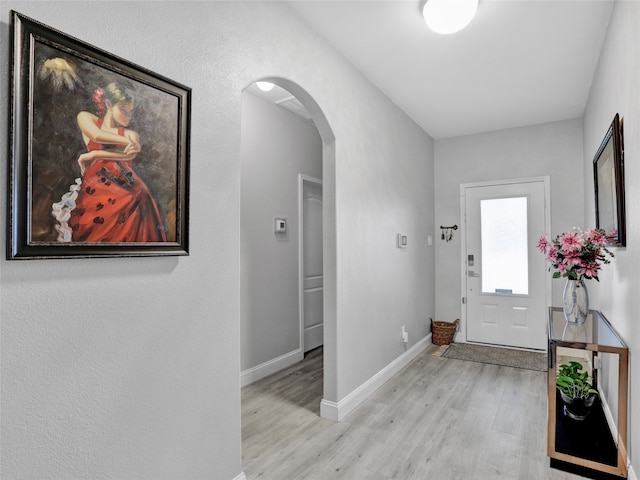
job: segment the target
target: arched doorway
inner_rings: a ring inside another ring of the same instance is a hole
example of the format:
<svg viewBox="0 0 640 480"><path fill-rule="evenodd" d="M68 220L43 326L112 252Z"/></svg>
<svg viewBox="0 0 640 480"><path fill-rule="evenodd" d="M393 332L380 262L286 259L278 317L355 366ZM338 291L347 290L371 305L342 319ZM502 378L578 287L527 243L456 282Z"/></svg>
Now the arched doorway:
<svg viewBox="0 0 640 480"><path fill-rule="evenodd" d="M243 386L302 358L304 352L302 334L299 329L295 333L300 339L297 350L282 346L292 332L287 330L275 332L260 318L264 311L257 311L247 299L260 297L263 305L271 305L275 310L283 306L277 303L277 295L270 296L266 292L279 281L277 257L279 250L294 242L292 227L297 231L297 221L291 213L285 215L274 207L268 207L263 199L283 195L283 190L277 185L268 166L259 162L246 167L253 169L250 176L243 167L241 177L241 200L250 199L252 195L259 197L252 200L263 211L248 219L241 204L241 382ZM318 104L307 91L294 82L277 76L255 80L273 83L292 94L309 114L319 136L323 201L322 212L322 259L324 282L322 306L324 330L323 389L323 402L335 403L337 390L336 345L336 268L335 223L335 137L324 114ZM248 230L259 228L263 235L267 233L272 236L268 239L274 248L268 255L271 265L267 262L254 270L255 256L247 245L249 236ZM279 343L282 352L267 359L264 352L255 352L256 341L268 341ZM241 155L244 159L248 149L255 148L247 132L247 119L243 116L242 147ZM277 143L281 139L276 135L270 135L264 142ZM278 232L275 224L283 220L282 229ZM256 271L263 280L256 281ZM251 184L247 181L248 177L254 178ZM306 135L303 128L301 135Z"/></svg>

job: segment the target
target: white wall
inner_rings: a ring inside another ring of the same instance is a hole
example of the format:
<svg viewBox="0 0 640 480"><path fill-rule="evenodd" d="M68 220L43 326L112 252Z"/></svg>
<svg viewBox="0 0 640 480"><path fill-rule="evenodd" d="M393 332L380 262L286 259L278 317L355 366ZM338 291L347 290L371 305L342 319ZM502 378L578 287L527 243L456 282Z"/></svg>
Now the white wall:
<svg viewBox="0 0 640 480"><path fill-rule="evenodd" d="M336 205L335 222L324 236L333 232L338 264L333 266L335 292L333 337L335 358L330 385L325 384L325 397L336 403L401 355L400 326L406 324L412 345L427 332L427 318L434 315L434 254L426 245L426 235L433 232L433 141L347 62L309 30L282 4L270 2L161 2L101 2L49 1L3 1L0 5L1 35L0 102L9 105L9 12L10 8L193 88L191 171L190 257L173 258L100 259L0 262L0 286L2 354L2 478L232 479L241 473L240 406L240 170L241 92L251 81L271 75L292 80L308 91L325 114L335 136L335 166L323 163L323 177ZM397 232L409 235L409 248L401 253L394 245ZM0 115L0 139L7 145L7 115ZM6 212L6 198L1 197L0 212ZM6 185L6 159L0 181Z"/></svg>
<svg viewBox="0 0 640 480"><path fill-rule="evenodd" d="M436 164L435 168L436 226L461 225L460 210L460 184L475 182L543 176L550 175L551 213L551 225L552 235L581 224L584 214L583 199L582 121L577 119L460 137L437 140L435 146ZM461 316L461 244L463 240L459 232L450 243L436 239L436 293L437 303L436 308L438 319L450 321ZM552 283L552 303L557 305L561 302L562 282L555 279Z"/></svg>
<svg viewBox="0 0 640 480"><path fill-rule="evenodd" d="M616 1L602 53L592 87L584 118L584 158L585 178L584 182L585 226L595 227L595 207L593 187L593 158L615 114L619 113L624 120L627 247L613 249L616 258L611 263L603 268L599 282L589 282L590 307L602 311L630 347L629 457L635 465L636 479L638 475L637 466L640 461L640 324L637 319L640 308L639 284L640 280L640 113L640 95L638 85L640 81L640 30L640 3L632 1Z"/></svg>
<svg viewBox="0 0 640 480"><path fill-rule="evenodd" d="M338 399L342 399L385 367L405 350L400 340L401 326L406 326L409 336L409 348L429 333L429 319L435 313L434 248L427 246L427 235L434 232L433 167L433 141L403 114L394 110L385 98L374 96L371 90L348 91L351 100L340 108L341 122L349 122L349 130L336 137L337 264L337 346ZM402 251L396 247L397 232L408 236L408 247ZM355 139L362 135L368 140L363 142Z"/></svg>
<svg viewBox="0 0 640 480"><path fill-rule="evenodd" d="M298 257L299 253L298 230L298 173L322 179L322 142L317 129L313 124L275 104L267 102L249 93L242 95L241 206L241 371L245 371L300 349L298 286ZM287 219L287 233L274 234L274 221L275 217Z"/></svg>

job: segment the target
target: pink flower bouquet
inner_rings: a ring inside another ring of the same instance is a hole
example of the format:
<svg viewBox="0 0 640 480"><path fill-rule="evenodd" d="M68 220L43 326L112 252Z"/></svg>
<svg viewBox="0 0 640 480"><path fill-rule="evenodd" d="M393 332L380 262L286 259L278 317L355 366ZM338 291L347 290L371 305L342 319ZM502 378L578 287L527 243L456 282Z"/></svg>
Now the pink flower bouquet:
<svg viewBox="0 0 640 480"><path fill-rule="evenodd" d="M568 232L558 235L554 240L550 240L545 236L541 236L537 244L539 250L546 255L546 259L550 264L549 270L554 269L553 278L566 277L573 280L592 279L598 280L598 274L602 264L611 263L607 256L614 257L613 253L607 249L606 245L611 239L616 237L617 232L613 231L607 234L603 229L595 229L583 231L577 227Z"/></svg>

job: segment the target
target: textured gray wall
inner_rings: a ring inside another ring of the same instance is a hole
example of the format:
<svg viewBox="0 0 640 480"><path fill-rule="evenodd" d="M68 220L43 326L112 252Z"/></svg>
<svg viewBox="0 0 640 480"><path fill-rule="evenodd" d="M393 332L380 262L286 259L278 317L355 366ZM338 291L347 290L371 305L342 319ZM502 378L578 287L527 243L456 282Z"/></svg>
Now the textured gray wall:
<svg viewBox="0 0 640 480"><path fill-rule="evenodd" d="M427 333L427 318L434 315L434 252L426 247L426 234L433 232L433 141L363 76L295 17L285 5L272 2L162 2L6 1L1 3L0 102L9 106L9 14L10 8L192 88L190 257L0 262L2 367L2 478L233 479L241 474L240 403L240 201L241 91L254 80L271 75L291 80L308 91L323 112L336 140L322 159L328 215L324 236L330 238L333 264L325 268L329 323L330 358L325 374L325 398L337 403L402 354L400 327L406 324L412 345ZM402 253L395 246L395 234L409 234L410 247ZM0 115L0 136L7 145L7 115ZM0 198L0 211L6 212L6 198ZM2 181L6 184L6 159Z"/></svg>

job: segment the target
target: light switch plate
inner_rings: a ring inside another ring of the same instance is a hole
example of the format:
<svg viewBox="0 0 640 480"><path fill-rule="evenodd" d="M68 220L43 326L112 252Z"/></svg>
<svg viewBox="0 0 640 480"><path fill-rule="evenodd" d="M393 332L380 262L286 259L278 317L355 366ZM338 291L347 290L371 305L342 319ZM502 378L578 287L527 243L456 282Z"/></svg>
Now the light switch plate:
<svg viewBox="0 0 640 480"><path fill-rule="evenodd" d="M400 248L406 248L408 243L407 236L399 233L398 235L397 233L397 247Z"/></svg>

